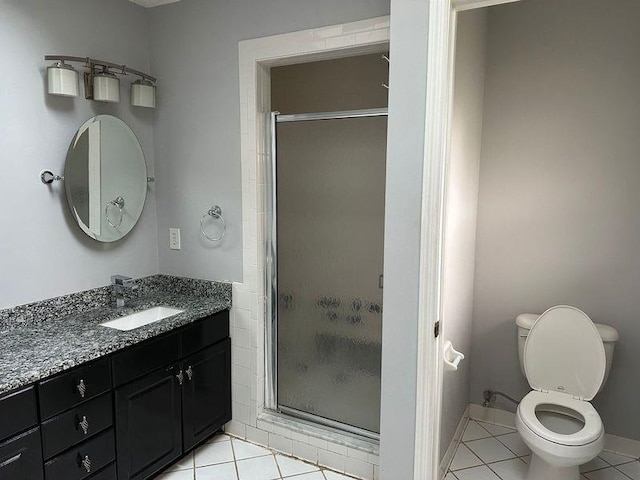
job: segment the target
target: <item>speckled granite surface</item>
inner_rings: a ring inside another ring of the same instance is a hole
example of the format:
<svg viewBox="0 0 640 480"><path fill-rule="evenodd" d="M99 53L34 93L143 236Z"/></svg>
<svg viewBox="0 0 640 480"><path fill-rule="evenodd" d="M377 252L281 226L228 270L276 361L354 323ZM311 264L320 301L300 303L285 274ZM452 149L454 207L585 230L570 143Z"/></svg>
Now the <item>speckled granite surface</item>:
<svg viewBox="0 0 640 480"><path fill-rule="evenodd" d="M32 383L52 375L187 324L208 315L231 307L231 284L156 275L138 280L139 288L123 308L116 308L110 287L105 287L6 310L0 312L0 394ZM106 321L157 305L163 305L184 309L182 313L130 331L121 331L98 325Z"/></svg>

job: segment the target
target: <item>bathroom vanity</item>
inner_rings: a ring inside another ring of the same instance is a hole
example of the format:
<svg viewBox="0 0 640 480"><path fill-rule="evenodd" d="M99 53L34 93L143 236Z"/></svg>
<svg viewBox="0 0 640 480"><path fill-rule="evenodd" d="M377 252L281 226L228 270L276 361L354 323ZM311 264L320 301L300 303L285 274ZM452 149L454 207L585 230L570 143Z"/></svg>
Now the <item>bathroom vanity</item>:
<svg viewBox="0 0 640 480"><path fill-rule="evenodd" d="M229 301L222 300L183 298L176 294L168 303L184 309L183 313L131 331L120 331L99 325L117 310L112 308L5 330L1 329L4 351L0 357L0 478L4 480L143 480L151 477L190 451L231 420L231 344L229 336ZM17 359L15 366L6 362L11 358Z"/></svg>

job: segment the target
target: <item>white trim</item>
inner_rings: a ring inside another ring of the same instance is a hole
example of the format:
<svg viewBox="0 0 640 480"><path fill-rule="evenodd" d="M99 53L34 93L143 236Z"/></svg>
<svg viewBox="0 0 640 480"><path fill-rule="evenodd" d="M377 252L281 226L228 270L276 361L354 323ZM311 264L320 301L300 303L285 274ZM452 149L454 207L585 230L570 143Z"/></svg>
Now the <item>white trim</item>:
<svg viewBox="0 0 640 480"><path fill-rule="evenodd" d="M443 212L445 193L445 174L449 151L449 137L453 98L456 12L460 11L491 6L521 0L430 0L429 5L427 82L425 124L425 155L423 172L420 269L417 383L414 480L439 478L439 446L442 409L442 386L443 382L442 335L435 339L433 332L435 322L442 319L441 305L443 233ZM441 332L445 325L440 325Z"/></svg>
<svg viewBox="0 0 640 480"><path fill-rule="evenodd" d="M470 420L469 412L470 404L465 409L456 429L453 437L440 463L439 479L441 480L445 477L459 444L461 443L464 432Z"/></svg>

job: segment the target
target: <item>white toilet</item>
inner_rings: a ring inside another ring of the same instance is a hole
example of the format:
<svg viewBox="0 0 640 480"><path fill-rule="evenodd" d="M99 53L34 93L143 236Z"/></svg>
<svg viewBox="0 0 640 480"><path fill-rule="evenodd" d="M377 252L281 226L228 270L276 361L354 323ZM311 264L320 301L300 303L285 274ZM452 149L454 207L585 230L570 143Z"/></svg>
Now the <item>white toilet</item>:
<svg viewBox="0 0 640 480"><path fill-rule="evenodd" d="M598 413L589 402L601 389L609 373L615 343L618 339L618 332L610 326L594 324L586 314L577 308L566 306L555 306L540 315L524 314L517 316L520 365L532 389L522 400L517 408L516 423L517 429L523 440L531 448L532 454L525 480L579 480L579 466L590 461L600 453L604 445L604 428Z"/></svg>

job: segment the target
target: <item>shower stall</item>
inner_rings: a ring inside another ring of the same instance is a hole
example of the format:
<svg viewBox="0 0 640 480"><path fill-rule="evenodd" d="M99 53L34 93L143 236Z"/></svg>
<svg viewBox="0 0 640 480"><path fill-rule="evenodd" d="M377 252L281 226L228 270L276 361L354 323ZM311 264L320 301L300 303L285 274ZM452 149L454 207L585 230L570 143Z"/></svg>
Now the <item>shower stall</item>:
<svg viewBox="0 0 640 480"><path fill-rule="evenodd" d="M267 304L267 364L266 407L290 416L373 439L379 435L383 267L384 201L387 125L387 108L335 112L283 115L271 114L270 135L272 153L266 174L267 191L265 220L267 236L266 268Z"/></svg>

